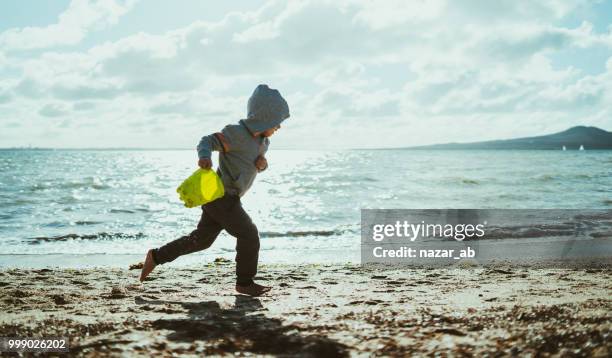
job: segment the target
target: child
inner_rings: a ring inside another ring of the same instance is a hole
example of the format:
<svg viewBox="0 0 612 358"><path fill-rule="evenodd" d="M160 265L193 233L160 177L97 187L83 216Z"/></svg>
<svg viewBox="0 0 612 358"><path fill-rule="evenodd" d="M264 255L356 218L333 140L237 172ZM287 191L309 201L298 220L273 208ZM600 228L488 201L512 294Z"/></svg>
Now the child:
<svg viewBox="0 0 612 358"><path fill-rule="evenodd" d="M219 151L219 166L217 171L225 187L225 196L202 206L202 215L196 229L188 235L168 243L161 247L148 251L141 273L140 282L144 280L157 265L172 261L180 256L209 248L221 231L225 230L237 239L236 270L237 280L235 288L239 293L257 296L269 291L271 287L262 286L252 281L257 271L259 246L259 237L257 228L241 205L240 199L251 186L257 173L265 170L268 166L265 154L269 145L269 139L280 127L281 122L290 116L287 103L276 89L271 89L266 85L258 85L248 102L248 119L240 120L238 124L228 125L220 132L203 137L197 147L199 159L198 165L205 170L212 167L211 154L212 150Z"/></svg>

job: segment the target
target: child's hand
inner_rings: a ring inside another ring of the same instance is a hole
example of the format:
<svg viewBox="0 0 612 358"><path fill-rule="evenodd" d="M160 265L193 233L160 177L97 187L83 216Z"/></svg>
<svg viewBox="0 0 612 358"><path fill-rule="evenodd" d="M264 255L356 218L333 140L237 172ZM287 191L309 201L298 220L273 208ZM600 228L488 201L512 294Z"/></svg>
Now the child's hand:
<svg viewBox="0 0 612 358"><path fill-rule="evenodd" d="M256 167L258 172L261 172L265 170L268 166L268 165L267 161L265 157L260 155L257 158L255 161L255 167Z"/></svg>
<svg viewBox="0 0 612 358"><path fill-rule="evenodd" d="M203 169L209 169L212 167L212 163L211 159L207 158L202 158L204 159L199 159L198 164L199 167Z"/></svg>

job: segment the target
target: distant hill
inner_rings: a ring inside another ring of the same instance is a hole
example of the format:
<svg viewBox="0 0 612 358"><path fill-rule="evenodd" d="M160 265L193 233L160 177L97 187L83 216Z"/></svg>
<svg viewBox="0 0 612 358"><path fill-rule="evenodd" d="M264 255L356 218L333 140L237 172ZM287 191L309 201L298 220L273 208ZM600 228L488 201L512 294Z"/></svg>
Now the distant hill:
<svg viewBox="0 0 612 358"><path fill-rule="evenodd" d="M612 133L596 127L576 126L562 132L541 136L502 140L497 140L467 143L452 143L431 145L405 148L403 149L492 149L496 150L513 149L528 149L561 150L564 145L567 150L578 150L582 144L586 150L593 149L612 149Z"/></svg>

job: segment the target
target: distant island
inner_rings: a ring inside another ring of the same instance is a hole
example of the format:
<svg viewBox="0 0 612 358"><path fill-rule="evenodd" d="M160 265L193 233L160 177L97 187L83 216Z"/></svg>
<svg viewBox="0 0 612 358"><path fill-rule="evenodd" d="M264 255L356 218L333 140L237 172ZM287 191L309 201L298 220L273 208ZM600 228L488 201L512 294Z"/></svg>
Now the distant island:
<svg viewBox="0 0 612 358"><path fill-rule="evenodd" d="M466 143L450 143L411 147L405 147L399 149L450 149L476 149L499 150L557 150L602 149L612 149L612 133L596 127L576 126L564 131L548 135L504 140L496 140Z"/></svg>

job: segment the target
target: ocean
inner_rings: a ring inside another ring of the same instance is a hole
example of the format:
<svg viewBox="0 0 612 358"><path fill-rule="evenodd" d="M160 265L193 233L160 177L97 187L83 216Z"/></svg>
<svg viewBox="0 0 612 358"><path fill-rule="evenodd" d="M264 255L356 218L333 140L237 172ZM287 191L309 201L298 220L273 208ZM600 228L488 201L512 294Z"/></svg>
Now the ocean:
<svg viewBox="0 0 612 358"><path fill-rule="evenodd" d="M258 176L253 187L243 198L243 205L259 228L261 239L260 261L264 263L325 263L360 262L360 208L409 209L479 208L486 209L520 208L531 209L612 209L612 151L577 151L397 150L362 150L316 151L278 150L272 148L267 155L270 168ZM146 250L186 234L195 228L201 212L200 208L186 209L178 199L176 187L197 168L195 150L0 150L0 266L38 267L43 266L123 266L141 260ZM209 250L179 258L170 265L184 265L196 262L210 262L217 257L234 258L235 239L223 232Z"/></svg>

